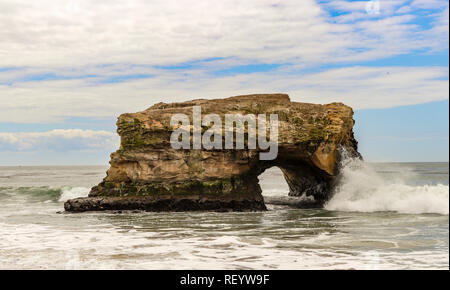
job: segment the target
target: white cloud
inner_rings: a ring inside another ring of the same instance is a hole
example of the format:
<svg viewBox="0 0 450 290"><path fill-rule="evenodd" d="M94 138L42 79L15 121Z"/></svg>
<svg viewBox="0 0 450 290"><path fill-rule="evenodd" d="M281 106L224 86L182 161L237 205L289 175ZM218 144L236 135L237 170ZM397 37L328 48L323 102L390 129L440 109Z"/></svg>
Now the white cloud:
<svg viewBox="0 0 450 290"><path fill-rule="evenodd" d="M398 14L408 13L412 11L412 10L411 6L405 5L406 6L401 6L398 10L397 9L395 13Z"/></svg>
<svg viewBox="0 0 450 290"><path fill-rule="evenodd" d="M383 108L448 99L448 68L436 67L354 67L331 69L315 73L304 74L292 73L289 68L283 68L267 73L255 73L216 77L212 77L199 69L180 74L176 71L165 72L153 78L133 80L128 82L92 85L88 79L44 81L20 83L13 86L0 86L0 122L57 122L69 116L84 117L115 117L124 112L140 111L157 102L167 102L182 101L197 98L218 98L241 94L279 92L288 92L293 100L316 103L343 102L355 108Z"/></svg>
<svg viewBox="0 0 450 290"><path fill-rule="evenodd" d="M0 133L0 151L14 152L31 151L102 151L111 151L118 147L118 142L119 138L117 134L105 131L100 131L73 129L61 130L63 129L57 129L52 131L42 132Z"/></svg>
<svg viewBox="0 0 450 290"><path fill-rule="evenodd" d="M337 1L333 0L325 4L328 5L327 6L339 11L344 12L353 12L351 13L360 12L364 12L367 18L367 14L366 8L368 7L368 3L378 1L378 3L380 10L379 12L383 14L388 15L392 14L395 10L397 8L402 5L410 1L404 0L383 0L349 1L343 1L339 0Z"/></svg>
<svg viewBox="0 0 450 290"><path fill-rule="evenodd" d="M303 58L319 54L312 51L320 37L328 37L337 41L337 37L332 35L334 29L325 23L320 7L311 0L281 2L270 0L246 1L212 1L208 0L162 1L51 1L18 1L14 0L2 3L9 9L0 16L0 38L2 42L1 59L7 65L71 65L126 62L133 63L162 64L173 63L218 56L224 57L233 56L244 58L254 58L275 61L298 57ZM325 54L333 48L329 45L323 45L321 54ZM297 49L300 43L304 49Z"/></svg>
<svg viewBox="0 0 450 290"><path fill-rule="evenodd" d="M446 0L414 0L411 5L411 6L415 6L419 8L426 9L437 9L442 8L447 6L448 8L448 1Z"/></svg>
<svg viewBox="0 0 450 290"><path fill-rule="evenodd" d="M449 95L449 85L448 80L444 80L448 75L448 69L441 68L403 67L351 67L331 70L306 77L299 82L297 94L307 96L305 100L312 101L316 98L326 102L341 101L357 109L374 108L385 108L403 105L409 105L441 100L448 99Z"/></svg>
<svg viewBox="0 0 450 290"><path fill-rule="evenodd" d="M42 66L46 67L63 66L77 67L81 65L113 63L154 64L170 64L214 57L233 57L245 61L307 63L330 62L353 59L371 59L378 54L367 53L360 55L359 51L351 50L355 47L387 52L383 47L393 39L385 36L393 31L402 31L402 40L412 39L408 46L401 42L401 49L394 49L393 54L406 50L429 49L428 43L414 41L415 26L406 18L390 21L378 29L365 30L363 25L350 25L346 23L336 23L323 8L328 6L358 13L360 21L368 21L373 18L364 11L365 1L352 2L342 1L333 1L322 6L312 0L246 0L219 1L209 0L126 1L48 0L36 1L14 0L2 0L0 12L0 66ZM383 0L382 5L382 17L391 18L393 10L404 2L400 0ZM435 6L434 1L420 1L419 6ZM445 45L447 39L442 39L440 45Z"/></svg>
<svg viewBox="0 0 450 290"><path fill-rule="evenodd" d="M312 0L280 0L216 1L211 0L159 1L98 1L44 0L40 1L0 0L0 122L57 122L68 117L111 117L127 111L139 111L156 102L182 101L193 98L209 98L260 92L288 92L294 100L321 103L341 101L357 108L377 108L420 103L448 98L448 68L424 67L383 67L367 68L353 65L359 61L374 60L415 51L441 51L448 48L448 1L417 1L407 6L411 1L395 0L382 0L380 16L366 15L364 2L332 1L319 4ZM217 76L212 72L232 66L253 63L287 63L273 72L244 74L232 76ZM434 20L430 29L424 30L414 23L415 15L406 13L399 15L394 13L400 7L440 7L442 11L432 16ZM154 65L169 65L220 57L212 61L204 61L189 69L165 70ZM116 83L104 83L110 76L151 75L155 77ZM306 74L304 70L344 62L350 67ZM326 9L331 8L350 12L349 16L332 18ZM30 81L46 74L60 79Z"/></svg>

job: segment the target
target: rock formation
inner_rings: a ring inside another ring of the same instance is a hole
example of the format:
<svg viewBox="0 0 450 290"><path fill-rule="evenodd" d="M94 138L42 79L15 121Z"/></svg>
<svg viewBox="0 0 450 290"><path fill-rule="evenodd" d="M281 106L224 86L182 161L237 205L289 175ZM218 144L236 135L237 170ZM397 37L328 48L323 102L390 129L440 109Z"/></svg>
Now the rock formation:
<svg viewBox="0 0 450 290"><path fill-rule="evenodd" d="M121 114L117 122L117 131L121 138L120 148L111 154L110 167L104 180L92 189L88 197L69 200L64 205L66 210L74 212L97 210L138 210L161 211L206 210L266 210L257 177L266 169L276 165L281 169L290 189L289 196L302 197L304 207L320 207L330 198L339 170L340 150L343 148L352 155L358 156L357 143L353 136L352 128L354 123L352 109L341 103L334 103L323 105L295 102L291 102L287 94L268 94L266 95L249 95L211 100L202 99L179 103L159 103L141 112ZM220 115L222 119L225 114L278 114L278 154L275 160L260 160L259 156L260 148L250 149L175 149L170 144L171 133L179 127L170 125L171 117L175 114L182 113L192 117L193 106L201 106L202 115L213 113Z"/></svg>

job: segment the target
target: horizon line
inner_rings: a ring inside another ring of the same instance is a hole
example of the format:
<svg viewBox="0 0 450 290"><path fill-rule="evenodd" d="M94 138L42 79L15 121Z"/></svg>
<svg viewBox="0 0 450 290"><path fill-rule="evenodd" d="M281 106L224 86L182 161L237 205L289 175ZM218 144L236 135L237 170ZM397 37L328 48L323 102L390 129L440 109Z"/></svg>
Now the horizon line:
<svg viewBox="0 0 450 290"><path fill-rule="evenodd" d="M109 166L109 164L42 164L26 165L19 164L15 165L0 165L0 167L45 167L43 166L50 167L62 167L71 166L75 167L92 166ZM368 161L364 160L365 163L450 163L450 161ZM271 166L274 167L279 167L277 166Z"/></svg>

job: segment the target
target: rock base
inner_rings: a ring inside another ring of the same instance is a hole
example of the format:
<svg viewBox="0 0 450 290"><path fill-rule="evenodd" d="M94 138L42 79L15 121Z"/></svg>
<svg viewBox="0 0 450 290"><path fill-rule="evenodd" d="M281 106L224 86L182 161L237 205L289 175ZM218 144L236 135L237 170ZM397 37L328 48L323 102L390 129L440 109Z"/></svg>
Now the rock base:
<svg viewBox="0 0 450 290"><path fill-rule="evenodd" d="M218 199L201 197L186 197L174 199L173 197L161 197L157 198L149 197L86 197L68 200L64 205L65 210L69 212L103 211L108 210L131 210L152 211L156 212L161 211L246 211L263 211L267 210L263 200L231 198L227 199L222 198Z"/></svg>
<svg viewBox="0 0 450 290"><path fill-rule="evenodd" d="M283 196L273 197L265 196L264 198L265 204L276 205L290 206L290 207L306 209L317 208L321 208L323 207L323 203L324 202L315 200L313 196L305 197L297 197Z"/></svg>

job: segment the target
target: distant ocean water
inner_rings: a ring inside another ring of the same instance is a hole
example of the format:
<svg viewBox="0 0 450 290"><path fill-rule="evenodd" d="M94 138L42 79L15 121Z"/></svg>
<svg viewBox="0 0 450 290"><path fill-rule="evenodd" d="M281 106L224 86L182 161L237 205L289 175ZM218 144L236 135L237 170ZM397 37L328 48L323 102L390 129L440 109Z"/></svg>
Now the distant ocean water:
<svg viewBox="0 0 450 290"><path fill-rule="evenodd" d="M270 206L268 212L236 213L194 212L162 213L132 213L114 214L106 212L76 214L56 213L63 210L63 202L68 199L87 195L91 186L101 182L107 168L103 166L13 167L0 167L0 269L232 269L449 269L449 163L365 163L351 159L346 161L342 174L342 181L334 196L323 209L297 209L284 206ZM259 177L264 196L286 196L288 189L279 168L270 168Z"/></svg>

